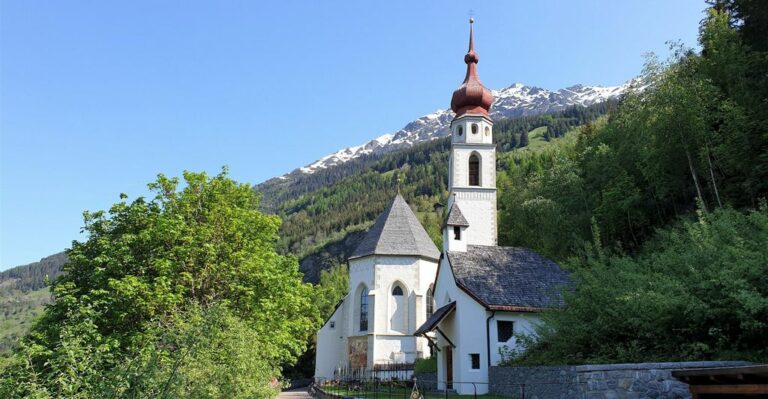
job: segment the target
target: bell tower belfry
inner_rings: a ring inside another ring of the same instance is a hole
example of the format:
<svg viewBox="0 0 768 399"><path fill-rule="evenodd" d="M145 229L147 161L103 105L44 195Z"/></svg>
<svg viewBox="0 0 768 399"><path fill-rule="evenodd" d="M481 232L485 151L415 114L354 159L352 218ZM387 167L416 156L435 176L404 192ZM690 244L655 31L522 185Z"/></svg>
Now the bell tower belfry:
<svg viewBox="0 0 768 399"><path fill-rule="evenodd" d="M451 107L456 114L451 123L451 149L448 186L449 190L448 217L445 223L444 234L444 250L449 251L466 251L466 245L483 245L492 246L497 244L496 175L496 153L493 141L493 121L489 114L493 98L492 92L481 84L477 74L478 54L474 51L473 29L474 20L470 18L469 50L464 58L467 68L466 76L461 86L452 94ZM451 217L459 214L461 218Z"/></svg>

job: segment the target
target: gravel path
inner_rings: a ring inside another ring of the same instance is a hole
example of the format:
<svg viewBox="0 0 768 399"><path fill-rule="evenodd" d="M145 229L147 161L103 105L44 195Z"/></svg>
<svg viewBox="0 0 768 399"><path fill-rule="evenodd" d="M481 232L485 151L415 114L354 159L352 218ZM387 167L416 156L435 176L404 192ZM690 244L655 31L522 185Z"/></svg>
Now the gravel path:
<svg viewBox="0 0 768 399"><path fill-rule="evenodd" d="M308 399L312 398L307 391L307 387L302 387L304 388L299 388L282 392L278 395L277 399Z"/></svg>

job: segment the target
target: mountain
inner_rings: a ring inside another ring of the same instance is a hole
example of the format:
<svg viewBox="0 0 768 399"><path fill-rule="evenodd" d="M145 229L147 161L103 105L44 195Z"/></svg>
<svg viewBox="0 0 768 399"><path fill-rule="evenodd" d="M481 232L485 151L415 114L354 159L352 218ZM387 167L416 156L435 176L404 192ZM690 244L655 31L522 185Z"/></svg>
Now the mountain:
<svg viewBox="0 0 768 399"><path fill-rule="evenodd" d="M491 116L496 120L514 117L539 115L563 110L573 106L588 106L619 97L631 87L638 87L642 85L642 81L636 78L618 86L605 87L601 86L587 86L579 84L555 91L517 83L503 89L493 91L494 99ZM412 121L395 133L382 135L362 145L345 148L324 157L308 165L297 169L285 175L275 178L279 180L287 180L303 174L311 174L323 169L331 168L362 156L382 154L413 146L414 144L447 136L450 122L454 113L449 109L441 109Z"/></svg>
<svg viewBox="0 0 768 399"><path fill-rule="evenodd" d="M44 305L52 300L47 283L60 275L62 266L67 260L66 254L62 252L44 258L39 261L0 272L0 371L4 366L13 349L28 330L37 316L41 315Z"/></svg>

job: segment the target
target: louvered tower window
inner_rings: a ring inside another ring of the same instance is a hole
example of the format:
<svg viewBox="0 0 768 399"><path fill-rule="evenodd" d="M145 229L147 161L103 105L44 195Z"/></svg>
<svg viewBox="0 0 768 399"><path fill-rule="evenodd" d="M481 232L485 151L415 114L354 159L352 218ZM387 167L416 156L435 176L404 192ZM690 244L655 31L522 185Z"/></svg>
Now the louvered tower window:
<svg viewBox="0 0 768 399"><path fill-rule="evenodd" d="M469 186L480 186L479 177L479 158L476 154L472 154L469 159Z"/></svg>

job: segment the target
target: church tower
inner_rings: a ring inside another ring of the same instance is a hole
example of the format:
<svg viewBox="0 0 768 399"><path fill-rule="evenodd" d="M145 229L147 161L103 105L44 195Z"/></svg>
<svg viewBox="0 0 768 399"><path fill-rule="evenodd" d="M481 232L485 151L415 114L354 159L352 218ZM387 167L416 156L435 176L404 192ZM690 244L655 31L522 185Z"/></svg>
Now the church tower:
<svg viewBox="0 0 768 399"><path fill-rule="evenodd" d="M492 131L493 123L489 113L493 100L492 92L480 82L477 72L478 54L474 51L473 29L473 19L470 19L469 51L464 58L467 68L466 76L461 86L452 94L451 107L456 114L451 123L451 152L449 164L449 200L448 207L449 213L443 230L445 251L465 252L467 245L493 246L497 244L496 175L496 154Z"/></svg>

